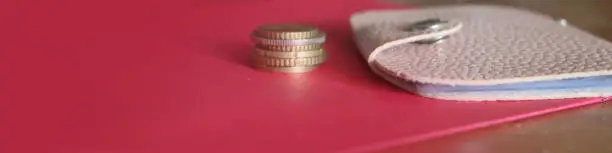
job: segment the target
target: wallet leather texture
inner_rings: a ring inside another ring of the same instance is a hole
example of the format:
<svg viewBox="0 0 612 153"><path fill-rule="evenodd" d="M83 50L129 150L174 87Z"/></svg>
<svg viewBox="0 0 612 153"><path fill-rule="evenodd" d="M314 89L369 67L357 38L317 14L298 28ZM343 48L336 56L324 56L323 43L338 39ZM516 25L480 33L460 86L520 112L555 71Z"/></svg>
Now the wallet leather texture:
<svg viewBox="0 0 612 153"><path fill-rule="evenodd" d="M390 82L402 88L423 96L442 99L479 101L484 100L525 100L612 96L610 87L598 84L610 80L609 76L612 72L612 43L573 26L560 24L550 16L526 10L508 7L491 5L455 5L406 10L371 10L354 14L350 20L361 53L367 60L373 71ZM449 21L441 30L431 31L406 31L412 23L432 18L436 18ZM434 38L442 36L451 36L443 42L436 44L416 44L415 41ZM549 87L551 80L555 84L549 88L530 87L529 83ZM455 90L437 90L441 88L454 88ZM481 88L487 90L471 90Z"/></svg>

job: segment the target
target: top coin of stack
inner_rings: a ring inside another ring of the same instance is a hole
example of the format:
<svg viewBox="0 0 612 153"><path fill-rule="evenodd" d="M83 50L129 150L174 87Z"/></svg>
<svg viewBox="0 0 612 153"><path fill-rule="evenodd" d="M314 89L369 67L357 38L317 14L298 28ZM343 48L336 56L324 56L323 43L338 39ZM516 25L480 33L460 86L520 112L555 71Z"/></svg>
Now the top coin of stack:
<svg viewBox="0 0 612 153"><path fill-rule="evenodd" d="M325 33L312 26L293 24L275 24L273 25L266 25L258 27L252 34L252 37L256 43L255 48L252 53L252 57L254 58L254 67L263 70L288 73L302 73L311 71L315 69L326 60L326 53L322 45L325 41Z"/></svg>

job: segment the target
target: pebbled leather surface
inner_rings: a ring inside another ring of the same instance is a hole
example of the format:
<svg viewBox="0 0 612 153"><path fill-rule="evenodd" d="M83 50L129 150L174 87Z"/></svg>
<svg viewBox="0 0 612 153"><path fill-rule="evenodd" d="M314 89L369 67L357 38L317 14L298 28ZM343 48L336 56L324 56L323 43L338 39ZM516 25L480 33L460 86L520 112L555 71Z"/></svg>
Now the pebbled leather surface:
<svg viewBox="0 0 612 153"><path fill-rule="evenodd" d="M403 29L413 22L433 17L457 21L463 23L463 28L441 44L433 45L420 45L409 43L397 45L379 53L372 62L387 75L421 83L460 85L487 85L561 79L612 74L612 44L593 35L571 26L563 27L548 16L532 12L507 7L483 5L461 5L411 10L386 10L362 12L352 16L351 23L357 38L357 43L363 55L368 57L371 51L381 44L390 40L401 39L398 35L407 34Z"/></svg>

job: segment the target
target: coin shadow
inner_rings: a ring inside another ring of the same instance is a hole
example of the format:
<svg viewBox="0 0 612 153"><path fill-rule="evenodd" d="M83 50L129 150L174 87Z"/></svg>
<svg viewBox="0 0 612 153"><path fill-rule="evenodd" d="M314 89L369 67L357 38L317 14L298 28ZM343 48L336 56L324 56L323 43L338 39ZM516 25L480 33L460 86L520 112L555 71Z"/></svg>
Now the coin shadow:
<svg viewBox="0 0 612 153"><path fill-rule="evenodd" d="M227 62L234 63L247 67L251 68L251 63L250 52L253 48L252 44L246 43L238 43L240 42L231 43L231 41L228 41L228 43L221 43L219 48L220 52L216 52L217 56L218 58L226 61Z"/></svg>
<svg viewBox="0 0 612 153"><path fill-rule="evenodd" d="M200 38L195 38L190 41L188 45L190 49L194 50L201 54L206 54L207 56L211 56L215 58L229 63L236 64L247 67L250 67L251 59L248 54L253 47L250 43L241 41L240 42L234 41L216 41L216 43L210 44L204 44L212 41L207 41L207 37L198 37Z"/></svg>
<svg viewBox="0 0 612 153"><path fill-rule="evenodd" d="M394 92L403 92L402 90L385 81L370 70L368 64L360 53L358 48L354 40L354 36L350 25L346 22L339 23L337 21L333 22L324 22L316 27L326 32L327 38L325 45L328 58L320 71L325 71L326 76L337 82L341 82L345 84L353 86L357 85L359 88L363 88L381 90L386 90Z"/></svg>

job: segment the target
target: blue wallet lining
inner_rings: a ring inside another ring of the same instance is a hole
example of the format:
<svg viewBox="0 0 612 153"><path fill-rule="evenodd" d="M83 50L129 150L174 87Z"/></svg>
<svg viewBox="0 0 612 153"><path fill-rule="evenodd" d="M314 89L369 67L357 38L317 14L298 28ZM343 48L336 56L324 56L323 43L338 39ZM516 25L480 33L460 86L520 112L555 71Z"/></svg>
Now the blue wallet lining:
<svg viewBox="0 0 612 153"><path fill-rule="evenodd" d="M596 76L594 77L589 77L577 78L558 80L546 81L528 82L509 84L492 85L484 86L459 85L453 86L449 85L427 84L417 84L417 89L422 92L463 92L486 91L509 91L532 90L553 90L560 89L558 90L573 89L587 88L600 87L608 87L612 88L612 76Z"/></svg>

